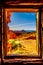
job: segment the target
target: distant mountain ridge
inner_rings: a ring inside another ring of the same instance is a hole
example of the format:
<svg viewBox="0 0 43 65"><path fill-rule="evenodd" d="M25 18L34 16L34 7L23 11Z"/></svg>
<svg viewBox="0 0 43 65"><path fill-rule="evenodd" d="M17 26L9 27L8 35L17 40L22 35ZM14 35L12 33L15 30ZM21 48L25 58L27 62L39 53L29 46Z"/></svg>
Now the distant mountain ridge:
<svg viewBox="0 0 43 65"><path fill-rule="evenodd" d="M36 30L14 30L14 32L36 32Z"/></svg>

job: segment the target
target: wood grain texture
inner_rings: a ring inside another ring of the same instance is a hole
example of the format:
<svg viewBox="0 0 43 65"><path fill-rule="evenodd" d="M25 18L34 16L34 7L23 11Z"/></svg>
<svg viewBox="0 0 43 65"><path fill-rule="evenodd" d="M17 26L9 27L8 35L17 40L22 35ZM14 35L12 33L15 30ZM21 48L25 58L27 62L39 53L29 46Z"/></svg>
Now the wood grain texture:
<svg viewBox="0 0 43 65"><path fill-rule="evenodd" d="M20 63L24 64L31 63L42 63L42 59L20 59L16 58L14 59L3 59L4 63Z"/></svg>
<svg viewBox="0 0 43 65"><path fill-rule="evenodd" d="M1 58L2 46L2 36L1 38L2 32L2 19L1 21L2 15L2 9L0 7L0 65L1 65Z"/></svg>
<svg viewBox="0 0 43 65"><path fill-rule="evenodd" d="M42 28L40 29L42 29L41 33L42 43L42 59L43 57L43 28L42 30L43 26L43 10L42 8L41 16L41 20Z"/></svg>
<svg viewBox="0 0 43 65"><path fill-rule="evenodd" d="M20 59L19 60L18 59L14 59L12 60L12 59L10 59L8 60L8 59L6 59L4 60L5 62L11 62L12 61L12 62L15 61L16 63L18 62L16 60L20 61L20 63L21 63ZM43 58L43 30L42 30L41 38L42 38L42 58ZM43 28L43 12L41 13L42 14L42 16L41 16L41 23ZM29 59L29 61L27 63L34 63L34 61L36 61L35 59L34 60L30 62L31 59ZM39 3L39 4L37 3L36 4L32 4L34 6L35 5L35 6L38 5L38 6L41 5L42 6L43 4L41 4ZM42 59L41 60L37 60L37 63L41 63L42 62ZM27 0L27 1L25 0L25 2L29 2L30 1L31 2L31 0ZM40 2L40 1L43 2L43 0L39 0L37 2ZM15 2L15 3L19 3L20 0L18 0L18 2ZM9 2L6 2L6 4L9 4ZM28 3L28 4L26 4L27 5L29 4L30 7L31 3L30 4ZM0 19L1 19L1 15L0 15ZM3 12L0 12L0 14ZM35 2L35 0L33 0ZM12 4L13 6L14 4ZM5 1L8 1L8 0ZM14 0L17 1L17 0ZM26 61L24 62L25 63ZM25 3L24 4L25 5ZM10 0L9 1L10 1ZM22 5L22 4L21 4ZM1 23L0 23L1 24ZM5 34L4 34L5 35ZM4 51L5 52L5 51ZM23 59L22 59L23 60ZM40 61L41 61L41 62ZM36 62L35 63L36 63Z"/></svg>
<svg viewBox="0 0 43 65"><path fill-rule="evenodd" d="M13 2L17 3L22 2L27 2L25 3L30 2L28 3L32 2L30 3L35 2L33 3L39 2L37 3L42 2L43 2L43 0L6 0L6 2L11 2L15 3Z"/></svg>

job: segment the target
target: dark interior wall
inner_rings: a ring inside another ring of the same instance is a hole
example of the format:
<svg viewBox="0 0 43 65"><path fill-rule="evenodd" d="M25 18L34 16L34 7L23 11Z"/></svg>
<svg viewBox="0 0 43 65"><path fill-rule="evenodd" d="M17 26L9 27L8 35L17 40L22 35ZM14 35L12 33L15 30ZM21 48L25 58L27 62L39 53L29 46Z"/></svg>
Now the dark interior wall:
<svg viewBox="0 0 43 65"><path fill-rule="evenodd" d="M2 53L1 55L2 49L2 9L0 7L0 65L1 63L1 57Z"/></svg>
<svg viewBox="0 0 43 65"><path fill-rule="evenodd" d="M1 56L1 47L2 43L1 42L2 42L1 40L2 36L1 38L2 30L2 18L1 20L2 16L2 9L0 8L0 58Z"/></svg>
<svg viewBox="0 0 43 65"><path fill-rule="evenodd" d="M2 49L2 8L0 8L0 59L1 57L2 53L1 55ZM43 55L43 11L42 9L41 16L41 21L42 25L41 29L41 33L42 45L42 57ZM39 0L42 2L43 0ZM9 0L8 1L12 1L10 0ZM16 1L18 0L14 0ZM20 1L21 0L19 0L19 1ZM26 3L26 0L25 1ZM27 0L27 1L28 1L29 0ZM34 1L35 1L36 0L34 0ZM1 6L1 5L0 4L0 6ZM6 1L7 1L7 0L6 0Z"/></svg>
<svg viewBox="0 0 43 65"><path fill-rule="evenodd" d="M43 2L43 0L3 0L6 2L12 2L10 1L17 2L36 2L34 3L39 2Z"/></svg>
<svg viewBox="0 0 43 65"><path fill-rule="evenodd" d="M42 59L43 57L43 11L42 9L41 16L41 20L42 28L41 33L42 31L41 35L42 41Z"/></svg>

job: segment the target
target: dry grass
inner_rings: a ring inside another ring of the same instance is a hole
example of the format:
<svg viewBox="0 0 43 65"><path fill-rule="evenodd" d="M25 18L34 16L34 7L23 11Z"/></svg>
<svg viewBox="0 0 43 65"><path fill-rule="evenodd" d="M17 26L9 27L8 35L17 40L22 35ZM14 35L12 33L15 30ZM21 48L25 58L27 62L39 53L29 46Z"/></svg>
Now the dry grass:
<svg viewBox="0 0 43 65"><path fill-rule="evenodd" d="M38 55L38 44L36 38L36 32L31 32L33 33L27 33L17 36L16 40L17 42L17 40L21 42L19 43L26 48L22 49L24 48L19 48L16 50L12 50L12 52L8 52L8 54L18 54L25 55L23 54L27 55L31 55L34 56Z"/></svg>

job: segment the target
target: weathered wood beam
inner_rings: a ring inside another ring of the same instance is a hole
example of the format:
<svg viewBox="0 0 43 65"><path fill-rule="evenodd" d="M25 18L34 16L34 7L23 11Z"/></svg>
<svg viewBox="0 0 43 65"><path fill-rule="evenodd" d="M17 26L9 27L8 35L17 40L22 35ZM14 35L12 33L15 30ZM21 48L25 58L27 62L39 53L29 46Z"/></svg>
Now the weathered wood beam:
<svg viewBox="0 0 43 65"><path fill-rule="evenodd" d="M15 4L15 2L7 2L4 4L8 5L6 4L11 5L43 5L43 3L33 3L35 2L31 3L27 3L29 2L25 3L19 3Z"/></svg>

